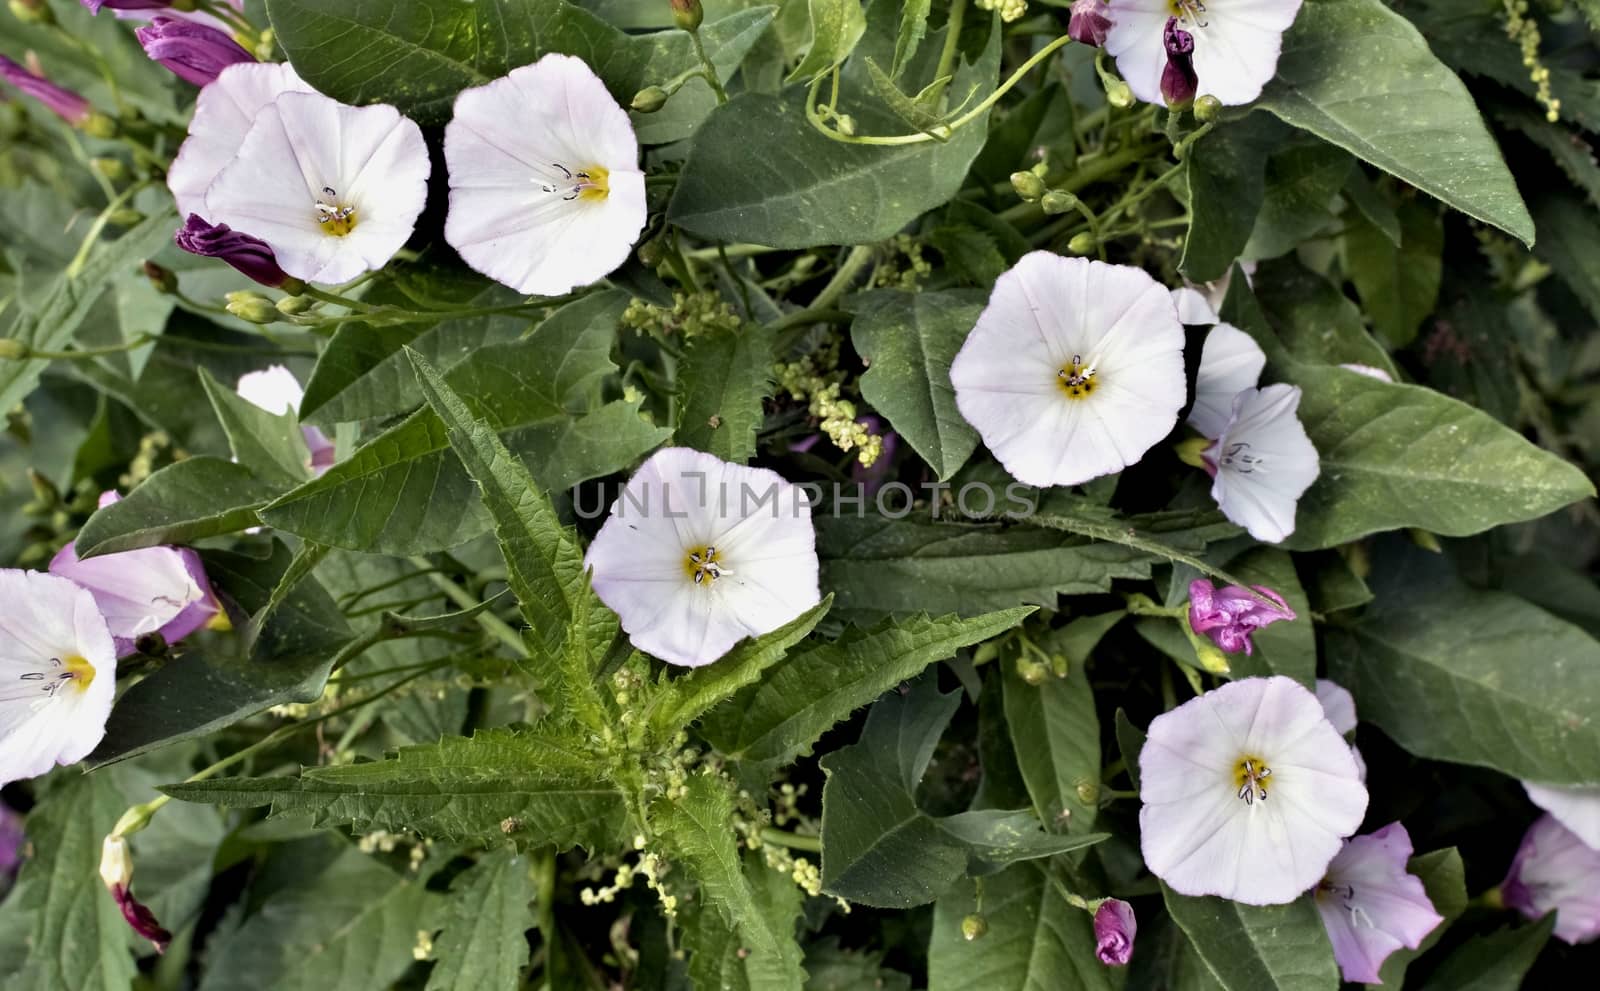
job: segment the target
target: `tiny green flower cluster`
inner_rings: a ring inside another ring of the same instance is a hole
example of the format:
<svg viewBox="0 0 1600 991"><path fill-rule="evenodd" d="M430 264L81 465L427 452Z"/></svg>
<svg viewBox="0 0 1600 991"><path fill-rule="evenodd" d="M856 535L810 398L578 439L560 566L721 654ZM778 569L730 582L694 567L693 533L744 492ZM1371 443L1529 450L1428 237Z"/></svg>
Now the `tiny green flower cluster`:
<svg viewBox="0 0 1600 991"><path fill-rule="evenodd" d="M799 401L808 401L808 411L819 423L819 429L842 451L858 450L857 462L864 467L872 466L882 454L882 438L857 421L858 411L854 401L842 398L845 375L838 369L839 347L837 340L831 342L794 362L776 364L775 373L780 389Z"/></svg>
<svg viewBox="0 0 1600 991"><path fill-rule="evenodd" d="M1542 39L1537 23L1533 18L1527 16L1529 7L1527 0L1503 0L1506 18L1505 30L1508 37L1520 44L1523 65L1528 68L1530 78L1537 87L1535 98L1546 110L1546 119L1553 124L1559 120L1561 101L1552 95L1549 69L1542 64L1539 54Z"/></svg>
<svg viewBox="0 0 1600 991"><path fill-rule="evenodd" d="M924 258L922 243L908 234L899 234L884 243L888 255L876 267L873 280L874 286L915 292L922 288L922 284L933 272L933 265Z"/></svg>
<svg viewBox="0 0 1600 991"><path fill-rule="evenodd" d="M631 301L621 318L624 325L646 334L663 337L680 336L686 339L714 331L736 332L741 325L741 319L728 302L716 292L703 290L694 292L674 292L672 308L668 309L637 298Z"/></svg>
<svg viewBox="0 0 1600 991"><path fill-rule="evenodd" d="M1026 14L1028 7L1027 0L976 0L976 8L984 10L999 10L1003 22L1010 23L1017 21Z"/></svg>

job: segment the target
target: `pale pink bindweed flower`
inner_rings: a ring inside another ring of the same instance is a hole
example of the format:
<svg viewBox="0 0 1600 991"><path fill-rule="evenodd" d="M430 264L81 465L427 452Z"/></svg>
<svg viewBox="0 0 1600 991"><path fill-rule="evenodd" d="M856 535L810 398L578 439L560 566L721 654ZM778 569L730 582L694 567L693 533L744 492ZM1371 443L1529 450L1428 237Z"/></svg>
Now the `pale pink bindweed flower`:
<svg viewBox="0 0 1600 991"><path fill-rule="evenodd" d="M1540 784L1524 781L1523 786L1530 800L1536 805L1553 816L1558 822L1580 838L1589 847L1600 851L1600 785L1566 786Z"/></svg>
<svg viewBox="0 0 1600 991"><path fill-rule="evenodd" d="M1554 815L1546 814L1534 822L1526 832L1501 888L1504 904L1531 919L1537 919L1552 911L1556 912L1554 936L1569 944L1587 943L1600 937L1600 851L1587 845L1578 835L1563 825Z"/></svg>
<svg viewBox="0 0 1600 991"><path fill-rule="evenodd" d="M1406 870L1414 848L1405 827L1396 821L1372 833L1351 838L1329 864L1326 875L1315 891L1315 903L1330 937L1336 960L1346 981L1371 984L1381 983L1379 972L1385 960L1398 948L1418 949L1423 939L1443 921L1428 898L1421 880Z"/></svg>

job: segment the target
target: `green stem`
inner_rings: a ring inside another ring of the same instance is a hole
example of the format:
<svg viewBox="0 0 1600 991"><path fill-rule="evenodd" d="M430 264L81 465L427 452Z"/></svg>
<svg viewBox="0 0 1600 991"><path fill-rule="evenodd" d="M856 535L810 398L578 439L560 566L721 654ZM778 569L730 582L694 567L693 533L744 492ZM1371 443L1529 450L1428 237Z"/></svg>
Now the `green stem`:
<svg viewBox="0 0 1600 991"><path fill-rule="evenodd" d="M38 350L25 347L22 353L15 356L15 360L77 360L131 351L152 343L156 338L148 334L141 333L131 340L122 344L90 348L85 348L68 351Z"/></svg>
<svg viewBox="0 0 1600 991"><path fill-rule="evenodd" d="M946 34L937 67L933 79L942 79L951 74L959 48L959 37L962 29L967 4L967 0L953 0L947 21Z"/></svg>
<svg viewBox="0 0 1600 991"><path fill-rule="evenodd" d="M68 280L75 279L86 265L90 254L100 235L109 222L111 215L120 209L138 193L149 185L148 181L131 184L107 204L91 226L65 273Z"/></svg>
<svg viewBox="0 0 1600 991"><path fill-rule="evenodd" d="M503 620L486 610L475 615L474 620L485 630L510 649L521 659L526 660L530 656L520 634ZM470 609L481 605L480 601L447 577L433 570L433 565L421 556L409 557L409 562L414 566L428 571L427 577L443 593L462 609Z"/></svg>
<svg viewBox="0 0 1600 991"><path fill-rule="evenodd" d="M338 294L319 289L314 286L308 285L302 290L301 294L322 302L340 306L354 311L371 312L378 308L370 304Z"/></svg>
<svg viewBox="0 0 1600 991"><path fill-rule="evenodd" d="M787 832L771 827L764 827L760 833L760 838L765 842L795 850L820 853L822 849L820 837L801 835Z"/></svg>
<svg viewBox="0 0 1600 991"><path fill-rule="evenodd" d="M705 50L699 30L689 32L697 56L701 64L704 77L715 93L719 104L726 104L729 98L720 80L715 66Z"/></svg>
<svg viewBox="0 0 1600 991"><path fill-rule="evenodd" d="M858 245L851 250L832 278L808 305L807 310L831 309L835 302L843 296L861 270L872 262L875 252L871 245Z"/></svg>

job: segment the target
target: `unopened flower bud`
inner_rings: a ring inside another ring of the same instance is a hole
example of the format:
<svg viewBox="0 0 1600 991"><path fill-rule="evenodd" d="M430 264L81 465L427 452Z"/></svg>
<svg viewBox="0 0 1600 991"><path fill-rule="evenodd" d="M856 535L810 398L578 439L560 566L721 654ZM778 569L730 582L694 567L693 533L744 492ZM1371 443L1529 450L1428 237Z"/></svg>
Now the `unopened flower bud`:
<svg viewBox="0 0 1600 991"><path fill-rule="evenodd" d="M119 158L101 156L90 159L90 167L99 175L110 181L116 182L125 177L127 170L125 165Z"/></svg>
<svg viewBox="0 0 1600 991"><path fill-rule="evenodd" d="M265 325L279 321L280 313L268 299L252 292L242 291L228 294L225 308L227 312L247 322Z"/></svg>
<svg viewBox="0 0 1600 991"><path fill-rule="evenodd" d="M1124 82L1120 80L1108 80L1106 87L1106 95L1108 103L1116 109L1127 109L1133 105L1135 101L1131 88Z"/></svg>
<svg viewBox="0 0 1600 991"><path fill-rule="evenodd" d="M30 352L30 348L25 343L12 338L0 338L0 360L20 360L26 358Z"/></svg>
<svg viewBox="0 0 1600 991"><path fill-rule="evenodd" d="M1094 251L1097 245L1096 239L1089 232L1085 231L1079 233L1068 241L1068 250L1076 255L1086 255Z"/></svg>
<svg viewBox="0 0 1600 991"><path fill-rule="evenodd" d="M107 222L117 227L133 227L145 219L145 213L130 207L123 207L111 212L107 218Z"/></svg>
<svg viewBox="0 0 1600 991"><path fill-rule="evenodd" d="M1044 212L1048 215L1057 215L1076 209L1079 202L1078 198L1073 194L1064 190L1051 190L1042 196L1041 203Z"/></svg>
<svg viewBox="0 0 1600 991"><path fill-rule="evenodd" d="M1013 188L1022 199L1029 202L1037 200L1045 194L1046 188L1041 178L1032 171L1019 171L1013 173L1010 178Z"/></svg>
<svg viewBox="0 0 1600 991"><path fill-rule="evenodd" d="M79 127L86 135L107 140L114 137L118 134L118 127L115 120L103 114L96 112L85 117Z"/></svg>
<svg viewBox="0 0 1600 991"><path fill-rule="evenodd" d="M688 31L697 31L703 21L704 13L700 0L670 0L675 24L678 28Z"/></svg>
<svg viewBox="0 0 1600 991"><path fill-rule="evenodd" d="M284 315L293 316L305 313L316 305L316 301L308 297L302 296L285 296L277 301L275 305L277 310Z"/></svg>
<svg viewBox="0 0 1600 991"><path fill-rule="evenodd" d="M847 137L853 137L856 133L855 123L852 117L847 114L839 114L836 118L836 122L839 132Z"/></svg>
<svg viewBox="0 0 1600 991"><path fill-rule="evenodd" d="M21 23L49 24L54 22L54 14L44 0L10 0L8 5L11 12Z"/></svg>
<svg viewBox="0 0 1600 991"><path fill-rule="evenodd" d="M1119 899L1110 898L1101 902L1095 910L1093 924L1097 945L1096 954L1101 963L1110 966L1126 966L1131 959L1137 927L1135 915L1131 904Z"/></svg>
<svg viewBox="0 0 1600 991"><path fill-rule="evenodd" d="M964 939L968 941L974 941L984 936L988 930L988 925L984 916L977 913L966 915L961 921L961 929Z"/></svg>
<svg viewBox="0 0 1600 991"><path fill-rule="evenodd" d="M1018 658L1017 665L1018 676L1027 684L1031 686L1038 686L1043 684L1050 678L1051 673L1045 665L1030 658Z"/></svg>
<svg viewBox="0 0 1600 991"><path fill-rule="evenodd" d="M172 270L146 259L142 267L143 272L157 291L163 294L171 294L175 292L178 286L177 276Z"/></svg>
<svg viewBox="0 0 1600 991"><path fill-rule="evenodd" d="M99 866L99 874L108 890L126 886L131 883L133 868L126 840L121 836L114 833L105 837L102 847L102 856Z"/></svg>
<svg viewBox="0 0 1600 991"><path fill-rule="evenodd" d="M648 86L636 93L630 104L632 109L641 113L653 113L661 109L667 101L669 94L661 86Z"/></svg>
<svg viewBox="0 0 1600 991"><path fill-rule="evenodd" d="M637 250L637 256L640 263L650 268L654 268L662 263L665 254L665 250L660 240L654 238L641 244Z"/></svg>
<svg viewBox="0 0 1600 991"><path fill-rule="evenodd" d="M1213 95L1209 94L1197 98L1194 104L1193 112L1197 120L1202 123L1207 123L1217 119L1222 107L1220 100Z"/></svg>

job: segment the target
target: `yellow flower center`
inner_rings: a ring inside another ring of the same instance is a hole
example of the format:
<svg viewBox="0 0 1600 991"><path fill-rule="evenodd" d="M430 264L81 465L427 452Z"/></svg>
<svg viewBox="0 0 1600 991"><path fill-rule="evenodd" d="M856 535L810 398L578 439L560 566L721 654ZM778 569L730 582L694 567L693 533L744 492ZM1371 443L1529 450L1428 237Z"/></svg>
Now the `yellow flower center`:
<svg viewBox="0 0 1600 991"><path fill-rule="evenodd" d="M580 199L588 201L603 201L609 197L609 171L602 166L591 166L575 175L581 181L577 188Z"/></svg>
<svg viewBox="0 0 1600 991"><path fill-rule="evenodd" d="M1268 778L1273 774L1271 769L1260 756L1244 755L1235 763L1233 771L1233 782L1236 789L1236 795L1248 805L1253 805L1256 800L1265 801L1268 796Z"/></svg>
<svg viewBox="0 0 1600 991"><path fill-rule="evenodd" d="M709 587L719 578L728 573L721 563L715 547L709 545L691 549L685 560L685 574L697 585Z"/></svg>
<svg viewBox="0 0 1600 991"><path fill-rule="evenodd" d="M319 225L325 233L337 237L344 237L354 229L357 223L355 206L340 200L339 195L332 187L324 186L322 190L322 196L317 199L313 208Z"/></svg>
<svg viewBox="0 0 1600 991"><path fill-rule="evenodd" d="M1206 13L1206 4L1201 0L1167 0L1169 13L1180 20L1190 20L1203 26L1203 22L1199 19Z"/></svg>
<svg viewBox="0 0 1600 991"><path fill-rule="evenodd" d="M1074 355L1071 361L1058 371L1058 384L1070 399L1084 399L1096 389L1096 369L1084 363L1081 355Z"/></svg>

